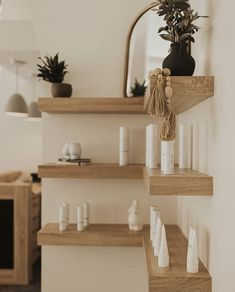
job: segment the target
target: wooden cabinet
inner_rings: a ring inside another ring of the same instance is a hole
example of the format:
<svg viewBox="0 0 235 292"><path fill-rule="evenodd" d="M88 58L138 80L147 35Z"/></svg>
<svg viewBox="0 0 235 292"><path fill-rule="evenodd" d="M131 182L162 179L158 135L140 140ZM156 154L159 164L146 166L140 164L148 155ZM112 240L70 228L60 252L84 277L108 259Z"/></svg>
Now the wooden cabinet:
<svg viewBox="0 0 235 292"><path fill-rule="evenodd" d="M32 265L38 258L39 253L36 240L37 236L37 232L40 228L40 192L34 193L32 191L32 184L28 183L14 182L8 182L6 183L0 183L0 260L4 259L0 265L0 284L27 284L30 282L32 275Z"/></svg>

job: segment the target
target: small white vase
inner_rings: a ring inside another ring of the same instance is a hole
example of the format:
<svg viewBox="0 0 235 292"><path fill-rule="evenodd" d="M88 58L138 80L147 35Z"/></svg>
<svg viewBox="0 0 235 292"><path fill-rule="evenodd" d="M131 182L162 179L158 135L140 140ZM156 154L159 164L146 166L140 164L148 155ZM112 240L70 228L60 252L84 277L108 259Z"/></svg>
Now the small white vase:
<svg viewBox="0 0 235 292"><path fill-rule="evenodd" d="M141 231L143 228L143 222L142 217L140 213L139 202L136 200L134 200L131 207L129 208L128 213L129 213L128 218L129 229L135 231Z"/></svg>
<svg viewBox="0 0 235 292"><path fill-rule="evenodd" d="M72 160L73 159L79 159L81 156L81 145L78 143L70 143L69 148L69 152Z"/></svg>
<svg viewBox="0 0 235 292"><path fill-rule="evenodd" d="M69 149L70 145L68 142L64 144L62 151L63 158L68 159L70 159L70 153Z"/></svg>

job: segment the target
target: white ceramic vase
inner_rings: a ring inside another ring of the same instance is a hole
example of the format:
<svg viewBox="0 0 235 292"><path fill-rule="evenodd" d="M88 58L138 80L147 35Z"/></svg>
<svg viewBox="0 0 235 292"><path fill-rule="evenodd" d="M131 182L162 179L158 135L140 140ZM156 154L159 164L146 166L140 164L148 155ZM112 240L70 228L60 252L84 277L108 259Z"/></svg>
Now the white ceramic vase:
<svg viewBox="0 0 235 292"><path fill-rule="evenodd" d="M79 159L81 156L81 145L78 143L70 143L69 148L69 152L72 160L73 159Z"/></svg>

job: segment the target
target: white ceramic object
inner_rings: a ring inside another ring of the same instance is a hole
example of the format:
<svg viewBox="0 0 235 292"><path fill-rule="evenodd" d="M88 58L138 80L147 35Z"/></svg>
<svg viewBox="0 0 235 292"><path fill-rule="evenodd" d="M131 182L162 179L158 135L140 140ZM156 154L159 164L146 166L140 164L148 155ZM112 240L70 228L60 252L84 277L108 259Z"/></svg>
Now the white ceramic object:
<svg viewBox="0 0 235 292"><path fill-rule="evenodd" d="M70 153L69 149L70 143L69 144L68 142L64 144L62 151L63 158L68 159L72 158L70 157Z"/></svg>
<svg viewBox="0 0 235 292"><path fill-rule="evenodd" d="M149 168L154 169L158 167L158 141L159 137L158 132L158 125L156 124L150 124L148 130L148 139L149 155L148 162Z"/></svg>
<svg viewBox="0 0 235 292"><path fill-rule="evenodd" d="M134 200L131 206L128 211L129 215L128 216L128 221L129 229L135 231L139 231L143 230L143 222L142 217L140 213L139 201L138 200Z"/></svg>
<svg viewBox="0 0 235 292"><path fill-rule="evenodd" d="M154 249L154 256L158 256L159 254L161 240L162 226L161 218L159 217L158 216L156 227L155 226L156 230L156 234L155 236L153 245Z"/></svg>
<svg viewBox="0 0 235 292"><path fill-rule="evenodd" d="M61 205L64 207L65 207L66 215L66 223L68 226L69 222L69 204L66 202Z"/></svg>
<svg viewBox="0 0 235 292"><path fill-rule="evenodd" d="M64 206L60 206L59 209L59 230L61 231L65 231L67 227L66 212L66 207Z"/></svg>
<svg viewBox="0 0 235 292"><path fill-rule="evenodd" d="M164 268L169 267L169 254L167 242L166 235L165 226L164 224L162 225L161 240L159 252L158 259L158 266Z"/></svg>
<svg viewBox="0 0 235 292"><path fill-rule="evenodd" d="M161 171L164 171L165 163L165 142L167 141L162 141L161 139Z"/></svg>
<svg viewBox="0 0 235 292"><path fill-rule="evenodd" d="M189 125L187 131L187 138L188 136L187 141L187 168L191 169L192 167L192 125Z"/></svg>
<svg viewBox="0 0 235 292"><path fill-rule="evenodd" d="M77 231L83 231L84 229L84 216L83 207L84 206L81 205L77 206Z"/></svg>
<svg viewBox="0 0 235 292"><path fill-rule="evenodd" d="M160 211L156 209L154 210L153 211L153 219L152 234L152 245L154 248L154 242L157 235L157 221L159 216L160 218Z"/></svg>
<svg viewBox="0 0 235 292"><path fill-rule="evenodd" d="M148 167L149 167L149 126L150 125L146 126L146 143L145 148L146 152L145 157L145 166Z"/></svg>
<svg viewBox="0 0 235 292"><path fill-rule="evenodd" d="M188 243L187 260L187 272L192 273L197 273L199 268L198 252L197 235L196 230L192 228L190 228L189 239Z"/></svg>
<svg viewBox="0 0 235 292"><path fill-rule="evenodd" d="M90 212L89 203L84 203L83 206L83 212L84 220L83 224L84 222L84 227L85 227L89 226L90 222Z"/></svg>
<svg viewBox="0 0 235 292"><path fill-rule="evenodd" d="M164 145L165 151L164 168L163 173L167 175L174 174L174 141L165 141L165 147Z"/></svg>
<svg viewBox="0 0 235 292"><path fill-rule="evenodd" d="M180 123L179 132L179 167L180 169L184 169L187 168L187 157L188 153L187 144L187 137L185 125L181 124Z"/></svg>
<svg viewBox="0 0 235 292"><path fill-rule="evenodd" d="M122 166L128 165L129 161L129 129L126 127L120 127L119 132L119 165Z"/></svg>
<svg viewBox="0 0 235 292"><path fill-rule="evenodd" d="M69 152L72 160L73 159L79 159L81 156L81 147L80 143L76 143L72 142L74 143L70 143L69 148Z"/></svg>

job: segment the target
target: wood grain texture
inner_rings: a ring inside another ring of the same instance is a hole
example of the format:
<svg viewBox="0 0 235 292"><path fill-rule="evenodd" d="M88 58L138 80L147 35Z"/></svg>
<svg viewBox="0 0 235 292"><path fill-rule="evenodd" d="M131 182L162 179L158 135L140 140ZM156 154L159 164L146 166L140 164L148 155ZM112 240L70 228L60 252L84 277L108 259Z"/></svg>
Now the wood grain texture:
<svg viewBox="0 0 235 292"><path fill-rule="evenodd" d="M21 177L22 172L18 171L11 171L13 172L8 172L0 174L0 183L8 183L13 182L18 178L19 178L20 175Z"/></svg>
<svg viewBox="0 0 235 292"><path fill-rule="evenodd" d="M87 114L91 113L98 114L146 114L143 108L143 104L144 100L143 97L117 98L84 98L39 98L38 102L40 111L55 114ZM172 104L173 110L178 114L187 110L200 102L205 100L214 95L214 76L172 76L172 83L173 93ZM151 80L151 87L155 84L156 80Z"/></svg>
<svg viewBox="0 0 235 292"><path fill-rule="evenodd" d="M211 292L212 286L212 280L210 274L200 260L199 267L199 272L194 274L187 272L186 268L187 248L188 242L181 231L179 227L175 225L167 225L166 228L167 241L168 245L170 260L170 266L167 268L159 268L156 257L154 257L153 250L151 243L149 239L149 234L145 232L144 239L144 244L146 256L147 265L149 277L149 291L154 292L199 292Z"/></svg>
<svg viewBox="0 0 235 292"><path fill-rule="evenodd" d="M44 112L58 114L73 114L77 113L82 114L87 114L91 113L100 114L144 114L143 105L143 101L144 101L143 97L123 98L84 98L39 98L38 102L39 110Z"/></svg>
<svg viewBox="0 0 235 292"><path fill-rule="evenodd" d="M101 178L108 179L106 178L115 179L113 178L122 179L139 179L143 178L143 165L139 164L123 166L119 166L118 164L93 164L80 166L76 165L64 165L53 163L52 164L40 165L38 168L38 172L40 177L49 178L96 178L103 179Z"/></svg>
<svg viewBox="0 0 235 292"><path fill-rule="evenodd" d="M172 102L171 106L173 111L177 114L184 112L192 107L214 95L214 76L172 76L171 78L173 93ZM156 85L157 79L152 77L150 85L151 92Z"/></svg>
<svg viewBox="0 0 235 292"><path fill-rule="evenodd" d="M65 232L60 232L59 229L58 224L54 223L48 223L38 234L38 244L40 245L79 246L127 246L125 247L134 246L142 246L143 242L143 232L138 232L130 231L127 224L92 224L85 230L79 233L76 229L76 224L70 224L68 228Z"/></svg>
<svg viewBox="0 0 235 292"><path fill-rule="evenodd" d="M163 175L160 169L154 169L144 168L144 178L145 182L149 195L186 195L193 196L191 195L206 196L213 196L213 177L210 176L191 169L180 169L176 167L173 175Z"/></svg>
<svg viewBox="0 0 235 292"><path fill-rule="evenodd" d="M11 285L20 284L27 285L30 281L32 277L32 266L36 257L33 251L32 244L34 239L34 249L36 245L36 231L33 238L33 228L39 230L40 226L36 226L32 218L32 214L38 218L40 215L40 211L39 207L34 206L35 202L33 199L34 196L40 196L38 195L32 195L32 185L28 183L14 182L12 183L0 183L0 200L5 200L10 199L14 201L14 269L10 270L0 270L0 284L13 284ZM37 202L38 204L38 197Z"/></svg>

